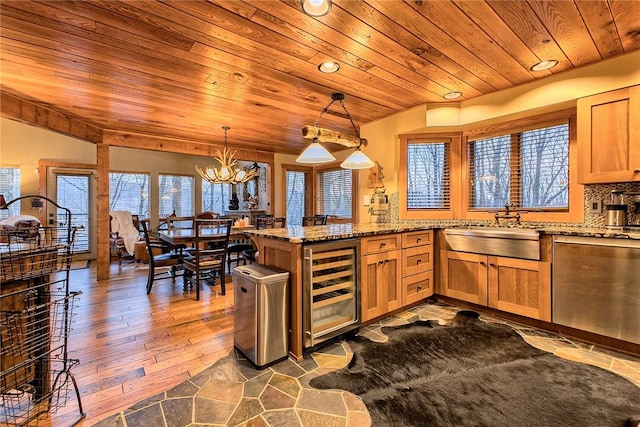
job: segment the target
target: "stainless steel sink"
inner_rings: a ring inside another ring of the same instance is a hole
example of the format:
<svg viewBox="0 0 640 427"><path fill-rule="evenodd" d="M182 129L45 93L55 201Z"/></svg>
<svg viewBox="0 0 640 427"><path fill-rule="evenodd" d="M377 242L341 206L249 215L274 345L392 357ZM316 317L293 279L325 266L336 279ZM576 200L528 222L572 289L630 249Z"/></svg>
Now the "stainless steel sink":
<svg viewBox="0 0 640 427"><path fill-rule="evenodd" d="M534 229L519 228L487 227L461 227L444 229L448 249L450 250L508 257L535 260L540 260L540 236L538 231Z"/></svg>

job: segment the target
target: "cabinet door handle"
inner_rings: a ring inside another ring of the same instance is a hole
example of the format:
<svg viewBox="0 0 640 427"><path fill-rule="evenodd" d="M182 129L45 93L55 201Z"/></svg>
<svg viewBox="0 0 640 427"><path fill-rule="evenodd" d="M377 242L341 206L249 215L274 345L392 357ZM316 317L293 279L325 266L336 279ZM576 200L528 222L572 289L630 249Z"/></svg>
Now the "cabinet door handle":
<svg viewBox="0 0 640 427"><path fill-rule="evenodd" d="M421 291L423 287L421 286L423 285L418 285L417 288L418 292L420 289Z"/></svg>
<svg viewBox="0 0 640 427"><path fill-rule="evenodd" d="M489 264L490 266L495 268L496 266L496 264L492 263Z"/></svg>
<svg viewBox="0 0 640 427"><path fill-rule="evenodd" d="M378 263L380 265L382 265L384 262L384 260L379 260Z"/></svg>
<svg viewBox="0 0 640 427"><path fill-rule="evenodd" d="M482 266L485 266L487 264L483 261L481 261L478 263Z"/></svg>
<svg viewBox="0 0 640 427"><path fill-rule="evenodd" d="M640 168L635 168L633 171L634 174L636 174L640 173Z"/></svg>
<svg viewBox="0 0 640 427"><path fill-rule="evenodd" d="M417 264L421 263L422 261L422 259L420 258L417 259Z"/></svg>
<svg viewBox="0 0 640 427"><path fill-rule="evenodd" d="M382 247L386 246L386 242L382 242L381 244L380 242L380 247Z"/></svg>
<svg viewBox="0 0 640 427"><path fill-rule="evenodd" d="M423 239L420 237L419 237L417 238L417 242L419 242Z"/></svg>

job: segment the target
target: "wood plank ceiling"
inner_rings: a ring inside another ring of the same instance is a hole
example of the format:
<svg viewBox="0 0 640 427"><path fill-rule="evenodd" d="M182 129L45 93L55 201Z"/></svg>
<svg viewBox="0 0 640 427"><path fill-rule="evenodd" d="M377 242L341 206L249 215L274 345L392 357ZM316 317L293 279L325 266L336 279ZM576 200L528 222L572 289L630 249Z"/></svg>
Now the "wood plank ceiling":
<svg viewBox="0 0 640 427"><path fill-rule="evenodd" d="M442 96L451 91L461 91L465 100L640 49L640 1L601 0L521 1L446 1L336 0L329 15L313 19L301 12L299 0L146 1L130 0L52 1L1 0L1 90L107 130L157 135L215 144L223 142L222 125L230 126L229 145L283 153L299 153L308 141L301 138L301 127L314 122L335 91L345 93L345 104L357 126L424 103L448 102ZM350 123L343 117L326 113L317 125L351 133ZM548 59L560 61L551 71L533 72L528 69L535 62ZM322 61L335 61L341 66L336 74L322 74L317 67Z"/></svg>

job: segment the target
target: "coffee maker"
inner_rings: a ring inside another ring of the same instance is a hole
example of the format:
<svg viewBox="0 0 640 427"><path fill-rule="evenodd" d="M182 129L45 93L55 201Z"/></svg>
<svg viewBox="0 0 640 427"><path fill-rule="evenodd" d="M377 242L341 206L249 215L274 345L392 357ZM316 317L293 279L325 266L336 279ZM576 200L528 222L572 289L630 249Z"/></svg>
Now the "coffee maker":
<svg viewBox="0 0 640 427"><path fill-rule="evenodd" d="M622 190L613 190L610 194L610 203L605 205L606 217L606 222L605 226L608 228L622 228L627 226L627 205L624 198L626 196Z"/></svg>
<svg viewBox="0 0 640 427"><path fill-rule="evenodd" d="M628 226L633 227L640 227L640 193L626 193L629 195L631 204L633 207L633 214L629 222Z"/></svg>

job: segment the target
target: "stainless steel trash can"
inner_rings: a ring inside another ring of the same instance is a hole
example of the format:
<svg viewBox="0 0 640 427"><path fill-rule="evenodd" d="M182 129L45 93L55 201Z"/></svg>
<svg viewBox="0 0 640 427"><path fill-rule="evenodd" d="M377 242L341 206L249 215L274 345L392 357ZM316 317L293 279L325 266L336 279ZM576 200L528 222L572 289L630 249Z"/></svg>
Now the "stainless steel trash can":
<svg viewBox="0 0 640 427"><path fill-rule="evenodd" d="M288 354L288 291L287 286L290 273L256 264L234 267L234 347L250 360L257 368L261 369L286 358Z"/></svg>

